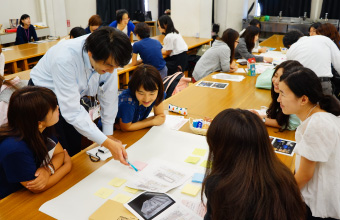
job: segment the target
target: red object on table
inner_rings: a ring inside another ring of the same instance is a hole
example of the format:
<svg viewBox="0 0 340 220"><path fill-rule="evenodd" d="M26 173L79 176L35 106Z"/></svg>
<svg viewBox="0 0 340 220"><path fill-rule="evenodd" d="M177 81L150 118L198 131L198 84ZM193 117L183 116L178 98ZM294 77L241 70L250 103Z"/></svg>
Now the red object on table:
<svg viewBox="0 0 340 220"><path fill-rule="evenodd" d="M13 28L11 29L5 29L5 32L8 33L13 33L17 32L17 28Z"/></svg>

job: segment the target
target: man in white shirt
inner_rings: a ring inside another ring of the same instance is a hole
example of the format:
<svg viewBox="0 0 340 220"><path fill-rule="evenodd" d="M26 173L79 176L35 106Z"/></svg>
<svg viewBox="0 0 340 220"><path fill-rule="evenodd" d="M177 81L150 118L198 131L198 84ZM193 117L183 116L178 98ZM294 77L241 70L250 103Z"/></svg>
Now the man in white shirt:
<svg viewBox="0 0 340 220"><path fill-rule="evenodd" d="M319 78L321 82L324 94L332 95L332 85L330 80L333 76L331 68L332 64L337 72L340 72L340 52L334 42L327 37L320 35L312 36L310 37L304 36L300 31L294 30L289 32L285 35L283 39L283 43L285 47L289 48L287 55L287 60L295 60L299 61L302 65L314 71Z"/></svg>
<svg viewBox="0 0 340 220"><path fill-rule="evenodd" d="M117 67L126 65L130 61L132 54L132 48L128 37L122 32L110 27L103 27L89 35L85 35L74 39L62 42L48 50L31 72L31 79L29 84L46 87L54 91L57 97L60 110L60 119L56 126L58 137L61 144L65 148L73 155L81 150L80 141L81 136L76 134L78 132L89 139L109 149L115 159L119 159L121 163L127 164L125 160L127 156L126 152L120 141L113 138L113 125L118 109L118 98ZM92 120L89 114L80 103L80 98L84 96L91 96L95 98L96 94L100 103L100 112L103 128L103 132L99 130Z"/></svg>

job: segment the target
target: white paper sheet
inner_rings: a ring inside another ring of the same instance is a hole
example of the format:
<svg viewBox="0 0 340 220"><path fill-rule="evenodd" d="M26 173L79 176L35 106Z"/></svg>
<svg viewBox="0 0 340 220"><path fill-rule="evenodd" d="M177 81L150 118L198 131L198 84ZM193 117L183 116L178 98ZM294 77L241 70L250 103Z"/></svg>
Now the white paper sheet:
<svg viewBox="0 0 340 220"><path fill-rule="evenodd" d="M274 62L272 63L279 64L287 60L286 54L284 54L278 51L270 51L265 53L259 54L262 56L267 57L271 57L275 60L272 61Z"/></svg>
<svg viewBox="0 0 340 220"><path fill-rule="evenodd" d="M120 193L133 197L139 194L131 194L123 190L126 185L126 183L119 187L115 187L108 184L112 179L116 177L128 180L132 180L136 172L128 167L121 164L117 161L110 160L104 165L72 187L57 197L45 203L40 207L40 211L57 219L69 220L80 219L78 220L86 219L104 203L107 199L111 199ZM142 161L147 162L154 158L167 161L171 163L180 164L184 168L188 167L191 171L192 175L197 172L204 173L206 169L196 164L196 165L184 163L184 160L192 153L195 148L201 148L208 149L206 137L189 133L172 130L164 126L157 126L150 129L148 133L136 143L127 149L129 161ZM180 186L168 192L173 196L179 200L186 199L201 200L200 196L193 197L181 193ZM94 195L94 193L103 187L110 189L115 191L106 199L103 199ZM190 178L186 183L201 185L197 183L191 183ZM207 155L201 158L206 159Z"/></svg>
<svg viewBox="0 0 340 220"><path fill-rule="evenodd" d="M188 122L188 119L185 119L184 116L167 115L166 114L166 119L164 125L169 128L175 130L179 130L184 124Z"/></svg>
<svg viewBox="0 0 340 220"><path fill-rule="evenodd" d="M238 59L235 61L239 63L242 62L247 62L247 60L245 59Z"/></svg>
<svg viewBox="0 0 340 220"><path fill-rule="evenodd" d="M239 68L233 73L246 73L245 69L243 68Z"/></svg>
<svg viewBox="0 0 340 220"><path fill-rule="evenodd" d="M230 81L234 81L238 82L242 81L245 77L241 75L236 75L224 73L219 73L214 75L213 74L212 78L217 79L227 80ZM245 73L244 69L243 72L244 73Z"/></svg>

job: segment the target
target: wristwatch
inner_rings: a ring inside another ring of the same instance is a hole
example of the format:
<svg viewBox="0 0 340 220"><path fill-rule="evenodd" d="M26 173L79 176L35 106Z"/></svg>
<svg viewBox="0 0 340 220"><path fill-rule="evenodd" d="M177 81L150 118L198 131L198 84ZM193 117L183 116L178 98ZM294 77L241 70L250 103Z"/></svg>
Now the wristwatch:
<svg viewBox="0 0 340 220"><path fill-rule="evenodd" d="M52 176L55 172L54 168L49 164L48 166L51 172L51 174Z"/></svg>
<svg viewBox="0 0 340 220"><path fill-rule="evenodd" d="M266 121L266 117L263 117L262 120L265 124Z"/></svg>

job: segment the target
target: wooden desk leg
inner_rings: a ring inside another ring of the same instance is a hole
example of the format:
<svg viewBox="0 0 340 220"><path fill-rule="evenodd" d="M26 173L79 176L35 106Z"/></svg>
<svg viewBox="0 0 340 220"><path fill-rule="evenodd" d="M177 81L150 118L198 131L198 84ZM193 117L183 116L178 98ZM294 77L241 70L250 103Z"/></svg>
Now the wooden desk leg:
<svg viewBox="0 0 340 220"><path fill-rule="evenodd" d="M24 60L18 61L18 67L22 69L22 71L30 69L29 68L27 59Z"/></svg>
<svg viewBox="0 0 340 220"><path fill-rule="evenodd" d="M18 62L15 62L11 63L11 72L13 73L17 73L18 72L17 63Z"/></svg>
<svg viewBox="0 0 340 220"><path fill-rule="evenodd" d="M129 77L130 73L129 75L130 72L126 72L125 75L125 80L124 85L127 85L129 81Z"/></svg>

